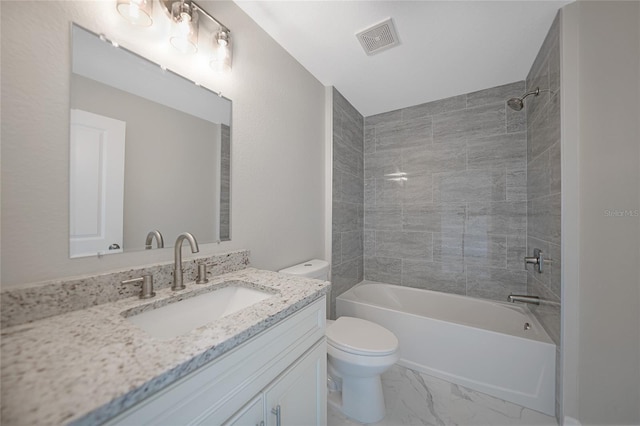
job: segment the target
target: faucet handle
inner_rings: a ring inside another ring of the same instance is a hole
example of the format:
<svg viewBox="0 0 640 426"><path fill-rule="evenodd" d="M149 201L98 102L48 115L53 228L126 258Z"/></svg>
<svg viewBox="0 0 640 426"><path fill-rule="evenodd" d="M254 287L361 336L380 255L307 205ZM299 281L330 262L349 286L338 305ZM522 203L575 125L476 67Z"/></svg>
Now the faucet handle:
<svg viewBox="0 0 640 426"><path fill-rule="evenodd" d="M198 266L198 275L196 279L196 284L204 284L209 282L208 278L207 277L207 265L204 263L200 263L196 266Z"/></svg>
<svg viewBox="0 0 640 426"><path fill-rule="evenodd" d="M153 283L153 275L149 274L146 274L141 277L125 280L121 281L122 284L131 284L141 282L142 284L141 288L141 292L139 296L140 299L146 299L150 298L155 297L156 293L154 292Z"/></svg>

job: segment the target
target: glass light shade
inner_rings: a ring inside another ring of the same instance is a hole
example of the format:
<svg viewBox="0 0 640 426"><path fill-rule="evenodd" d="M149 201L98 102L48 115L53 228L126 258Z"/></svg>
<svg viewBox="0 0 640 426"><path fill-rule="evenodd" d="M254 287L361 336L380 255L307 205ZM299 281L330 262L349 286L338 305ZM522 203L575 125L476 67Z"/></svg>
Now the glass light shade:
<svg viewBox="0 0 640 426"><path fill-rule="evenodd" d="M170 42L176 49L185 54L191 54L197 52L198 32L198 13L191 7L189 3L178 1L173 3L172 8L172 17L173 21Z"/></svg>
<svg viewBox="0 0 640 426"><path fill-rule="evenodd" d="M213 54L210 61L210 66L214 71L223 73L231 71L232 59L232 39L228 30L222 30L215 33L212 42L213 46Z"/></svg>
<svg viewBox="0 0 640 426"><path fill-rule="evenodd" d="M117 9L121 16L134 25L143 26L150 26L153 22L151 17L153 6L153 0L117 0Z"/></svg>

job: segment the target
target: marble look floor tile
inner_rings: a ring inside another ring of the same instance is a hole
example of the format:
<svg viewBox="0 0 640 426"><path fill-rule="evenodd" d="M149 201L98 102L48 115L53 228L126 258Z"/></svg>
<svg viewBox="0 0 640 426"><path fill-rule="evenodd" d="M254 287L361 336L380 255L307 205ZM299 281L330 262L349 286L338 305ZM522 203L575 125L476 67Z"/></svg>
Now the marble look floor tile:
<svg viewBox="0 0 640 426"><path fill-rule="evenodd" d="M384 419L374 424L375 426L426 425L442 426L447 425L508 425L553 426L558 425L555 418L442 380L400 366L395 365L382 376L383 389L387 414ZM328 426L356 426L361 424L346 417L333 407L328 407Z"/></svg>

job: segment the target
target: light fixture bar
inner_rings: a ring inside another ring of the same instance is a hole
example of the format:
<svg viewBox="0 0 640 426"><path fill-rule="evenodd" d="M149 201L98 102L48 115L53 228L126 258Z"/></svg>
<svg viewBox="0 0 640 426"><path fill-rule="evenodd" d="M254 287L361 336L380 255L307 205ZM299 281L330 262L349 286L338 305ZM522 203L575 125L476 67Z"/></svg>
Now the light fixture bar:
<svg viewBox="0 0 640 426"><path fill-rule="evenodd" d="M189 4L191 8L195 10L220 27L225 31L229 33L231 32L227 27L207 12L200 6L196 2L188 0L184 0L184 4L185 3ZM169 17L172 17L171 11L172 9L172 5L177 2L180 2L180 0L160 0L161 5L162 4L163 8Z"/></svg>

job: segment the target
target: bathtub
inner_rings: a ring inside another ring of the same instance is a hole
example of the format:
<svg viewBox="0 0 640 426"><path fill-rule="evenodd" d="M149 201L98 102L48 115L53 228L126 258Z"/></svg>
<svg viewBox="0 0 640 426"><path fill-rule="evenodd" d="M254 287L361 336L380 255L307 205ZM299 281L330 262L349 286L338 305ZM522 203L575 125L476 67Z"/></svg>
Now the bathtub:
<svg viewBox="0 0 640 426"><path fill-rule="evenodd" d="M385 327L395 333L400 343L400 365L553 416L555 415L555 368L556 346L526 306L478 299L439 292L365 281L336 298L336 311L338 316L352 316L372 321ZM525 330L526 322L531 327Z"/></svg>

